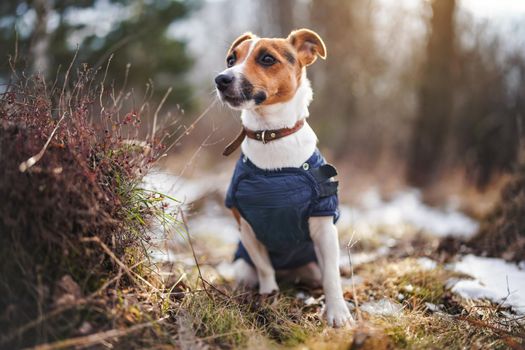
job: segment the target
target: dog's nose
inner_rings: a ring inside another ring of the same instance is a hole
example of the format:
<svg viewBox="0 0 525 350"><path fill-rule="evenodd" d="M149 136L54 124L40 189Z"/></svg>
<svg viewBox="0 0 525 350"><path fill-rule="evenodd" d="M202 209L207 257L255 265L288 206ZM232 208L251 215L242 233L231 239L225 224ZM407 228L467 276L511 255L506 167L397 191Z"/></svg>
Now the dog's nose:
<svg viewBox="0 0 525 350"><path fill-rule="evenodd" d="M218 90L220 91L224 91L225 90L230 86L234 79L234 76L231 74L220 74L215 78L215 82Z"/></svg>

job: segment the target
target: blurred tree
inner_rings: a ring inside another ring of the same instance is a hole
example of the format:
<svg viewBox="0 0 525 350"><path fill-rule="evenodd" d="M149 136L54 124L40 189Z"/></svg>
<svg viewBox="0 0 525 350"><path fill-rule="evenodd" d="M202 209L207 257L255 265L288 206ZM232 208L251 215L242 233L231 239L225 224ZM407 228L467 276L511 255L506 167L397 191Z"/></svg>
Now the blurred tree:
<svg viewBox="0 0 525 350"><path fill-rule="evenodd" d="M508 184L502 189L500 199L492 211L482 220L479 232L472 238L468 241L468 245L474 249L475 253L486 256L498 257L517 262L525 261L525 166L522 165Z"/></svg>
<svg viewBox="0 0 525 350"><path fill-rule="evenodd" d="M408 180L411 184L421 187L429 185L436 179L439 165L446 140L452 113L453 83L452 76L452 66L455 54L454 45L455 34L454 27L454 14L456 6L456 0L435 0L431 1L432 13L426 53L426 62L423 68L419 93L419 113L413 129L408 168Z"/></svg>
<svg viewBox="0 0 525 350"><path fill-rule="evenodd" d="M312 106L313 123L320 134L329 135L329 138L324 138L323 143L335 150L335 157L347 156L351 151L354 155L365 154L370 158L377 156L380 141L378 137L371 141L370 134L375 127L370 121L375 118L374 107L377 102L374 98L377 80L386 65L378 48L374 34L375 23L373 17L376 0L334 0L328 1L312 0L310 12L313 29L317 30L327 45L327 63L316 63L311 70L314 81L314 90L317 97ZM351 139L353 148L348 147ZM326 124L327 118L332 121Z"/></svg>
<svg viewBox="0 0 525 350"><path fill-rule="evenodd" d="M359 62L356 58L359 54L356 46L361 33L357 27L356 7L361 6L356 3L362 0L355 1L337 0L330 1L312 0L311 15L314 29L319 28L319 33L327 45L327 59L338 64L315 64L313 73L322 78L322 82L315 79L314 83L318 86L314 89L319 100L314 102L312 114L324 118L324 114L330 116L332 123L318 123L320 133L332 135L327 142L333 149L342 144L342 140L348 138L348 133L345 126L352 125L353 120L357 119L355 113L356 107L355 82L352 76L357 71Z"/></svg>
<svg viewBox="0 0 525 350"><path fill-rule="evenodd" d="M35 27L31 38L30 49L30 54L32 58L32 70L35 71L48 72L50 68L49 62L50 58L49 56L50 34L47 29L50 14L52 9L53 1L39 0L34 0L34 9L36 14Z"/></svg>
<svg viewBox="0 0 525 350"><path fill-rule="evenodd" d="M294 28L294 9L296 5L296 0L259 0L262 9L262 13L266 14L267 19L266 20L270 25L263 25L263 33L260 34L264 36L286 37Z"/></svg>
<svg viewBox="0 0 525 350"><path fill-rule="evenodd" d="M489 185L493 177L503 171L512 172L512 178L502 189L500 198L491 211L481 221L479 232L466 243L476 254L502 258L517 262L525 260L525 143L524 139L525 109L525 57L521 49L510 49L503 36L490 34L486 25L466 27L464 35L468 35L471 45L464 47L458 54L459 73L456 82L457 89L453 128L457 161L466 167L468 178L482 189Z"/></svg>
<svg viewBox="0 0 525 350"><path fill-rule="evenodd" d="M18 50L18 65L42 73L49 78L53 77L58 66L67 67L72 59L77 43L80 45L77 62L87 62L91 66L104 66L111 54L115 54L108 71L107 81L123 81L127 63L131 63L131 73L128 80L129 85L140 90L151 78L155 85L155 92L162 95L168 86L173 86L174 90L170 97L172 101L187 106L190 102L191 91L184 78L184 74L191 66L192 61L187 53L185 43L168 36L168 29L172 23L185 17L198 2L190 0L184 1L160 0L153 1L111 0L90 1L86 0L26 0L18 1L10 0L0 2L0 36L4 54L14 54L16 42ZM8 64L0 62L0 78L5 79L10 73Z"/></svg>
<svg viewBox="0 0 525 350"><path fill-rule="evenodd" d="M490 35L484 27L466 28L471 46L458 51L458 75L455 83L456 87L454 121L452 125L457 161L466 166L467 174L472 182L481 188L488 185L494 174L514 169L518 161L519 142L523 134L522 126L525 121L525 57L521 52L507 49L499 35Z"/></svg>

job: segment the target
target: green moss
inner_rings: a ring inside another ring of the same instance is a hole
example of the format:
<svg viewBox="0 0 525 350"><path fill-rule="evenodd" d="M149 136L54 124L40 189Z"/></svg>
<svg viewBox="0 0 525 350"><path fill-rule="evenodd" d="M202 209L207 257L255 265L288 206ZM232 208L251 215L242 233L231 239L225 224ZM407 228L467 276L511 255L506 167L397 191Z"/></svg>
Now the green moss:
<svg viewBox="0 0 525 350"><path fill-rule="evenodd" d="M446 291L445 283L447 279L451 277L448 272L439 268L432 270L418 270L407 273L399 277L399 281L400 291L409 295L421 302L440 303ZM413 288L410 290L410 285Z"/></svg>
<svg viewBox="0 0 525 350"><path fill-rule="evenodd" d="M321 329L321 322L316 316L306 312L295 298L286 296L280 296L275 303L264 303L252 311L251 317L255 317L256 326L268 337L277 343L292 346L302 343L310 337L315 336Z"/></svg>
<svg viewBox="0 0 525 350"><path fill-rule="evenodd" d="M408 335L406 333L406 329L400 325L392 325L392 326L385 329L385 333L389 336L395 345L404 348L408 347L409 343Z"/></svg>
<svg viewBox="0 0 525 350"><path fill-rule="evenodd" d="M241 300L214 295L210 298L205 292L187 296L181 306L188 314L191 321L191 327L198 337L220 347L246 347L250 339L259 338L264 338L268 344L287 346L295 346L303 343L309 338L314 337L321 331L321 323L316 317L303 312L295 300L287 297L278 297L270 302L260 300L254 296L246 297Z"/></svg>
<svg viewBox="0 0 525 350"><path fill-rule="evenodd" d="M250 327L250 322L244 315L239 307L224 301L214 300L204 293L198 294L186 297L182 306L187 311L192 329L199 338L207 339L218 345L232 347L246 344L248 333L254 330Z"/></svg>

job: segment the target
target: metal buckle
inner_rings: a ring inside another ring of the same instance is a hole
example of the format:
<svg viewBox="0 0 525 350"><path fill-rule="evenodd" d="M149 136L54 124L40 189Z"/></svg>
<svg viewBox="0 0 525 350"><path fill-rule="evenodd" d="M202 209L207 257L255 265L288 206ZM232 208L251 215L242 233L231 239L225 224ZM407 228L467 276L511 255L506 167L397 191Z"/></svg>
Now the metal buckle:
<svg viewBox="0 0 525 350"><path fill-rule="evenodd" d="M266 144L265 138L265 134L266 130L263 130L261 135L262 143L265 144Z"/></svg>

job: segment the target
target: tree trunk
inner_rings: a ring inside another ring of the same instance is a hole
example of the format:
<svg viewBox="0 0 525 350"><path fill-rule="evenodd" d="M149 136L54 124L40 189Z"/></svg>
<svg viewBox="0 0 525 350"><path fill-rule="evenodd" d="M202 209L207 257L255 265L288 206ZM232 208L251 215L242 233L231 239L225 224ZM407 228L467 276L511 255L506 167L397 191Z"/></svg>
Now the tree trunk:
<svg viewBox="0 0 525 350"><path fill-rule="evenodd" d="M30 53L32 61L32 71L35 73L41 73L46 77L49 73L50 65L49 54L50 38L50 34L47 30L48 20L52 9L53 1L51 0L34 0L34 7L36 14L36 22L31 41L30 49Z"/></svg>
<svg viewBox="0 0 525 350"><path fill-rule="evenodd" d="M357 41L362 33L356 22L356 8L362 6L362 1L334 0L312 0L310 16L313 28L320 29L319 33L327 45L327 62L317 63L308 71L315 79L315 102L312 106L311 114L317 117L311 121L315 126L315 130L321 135L330 135L330 139L324 139L324 144L333 149L337 158L347 151L347 142L343 141L348 139L350 135L349 130L353 127L356 120L356 99L354 91L354 78L358 64L358 45ZM324 118L327 116L331 118L331 123L322 122L320 118Z"/></svg>
<svg viewBox="0 0 525 350"><path fill-rule="evenodd" d="M286 37L294 29L294 14L295 0L262 0L260 4L266 16L265 24L261 35L265 36Z"/></svg>
<svg viewBox="0 0 525 350"><path fill-rule="evenodd" d="M294 12L295 0L278 0L279 4L278 19L278 23L280 30L280 36L285 37L294 29Z"/></svg>
<svg viewBox="0 0 525 350"><path fill-rule="evenodd" d="M431 185L436 178L443 149L446 141L452 110L453 93L452 88L452 64L454 56L454 15L456 4L456 0L432 0L432 17L430 27L430 33L427 46L427 57L419 93L419 115L414 127L409 158L408 179L411 184L420 187Z"/></svg>

